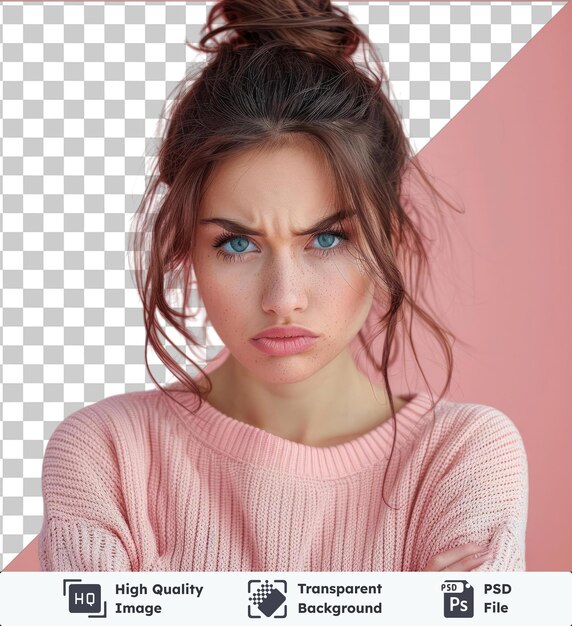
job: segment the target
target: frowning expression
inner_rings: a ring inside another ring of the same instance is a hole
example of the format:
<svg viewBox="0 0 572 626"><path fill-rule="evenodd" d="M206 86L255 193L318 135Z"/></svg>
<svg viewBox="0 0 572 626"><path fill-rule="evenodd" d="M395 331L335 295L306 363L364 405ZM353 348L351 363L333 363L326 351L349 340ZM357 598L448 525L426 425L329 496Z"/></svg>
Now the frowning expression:
<svg viewBox="0 0 572 626"><path fill-rule="evenodd" d="M329 363L344 351L363 325L373 302L372 283L364 271L353 243L350 220L334 208L331 177L315 152L300 145L284 147L263 153L247 151L218 165L202 200L192 257L199 293L213 327L234 358L256 377L269 383L286 383L306 379ZM312 345L292 354L268 354L257 347L250 339L270 326L295 325L311 330L317 337Z"/></svg>

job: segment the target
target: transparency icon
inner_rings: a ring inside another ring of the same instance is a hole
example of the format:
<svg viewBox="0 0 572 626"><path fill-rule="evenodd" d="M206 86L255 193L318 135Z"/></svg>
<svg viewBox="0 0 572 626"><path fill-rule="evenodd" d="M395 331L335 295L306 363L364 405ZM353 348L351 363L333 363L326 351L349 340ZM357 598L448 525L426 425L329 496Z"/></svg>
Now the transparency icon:
<svg viewBox="0 0 572 626"><path fill-rule="evenodd" d="M287 614L286 597L287 585L285 580L275 580L271 582L258 580L249 580L248 585L249 600L248 611L248 616L252 618L261 618L260 612L267 617L284 618ZM278 614L275 612L283 605L282 611ZM257 610L253 610L253 605Z"/></svg>

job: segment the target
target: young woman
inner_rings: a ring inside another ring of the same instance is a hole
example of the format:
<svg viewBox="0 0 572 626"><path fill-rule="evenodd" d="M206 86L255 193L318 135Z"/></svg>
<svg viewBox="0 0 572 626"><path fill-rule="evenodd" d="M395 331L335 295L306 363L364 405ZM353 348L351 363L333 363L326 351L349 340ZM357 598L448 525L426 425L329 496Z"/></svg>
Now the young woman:
<svg viewBox="0 0 572 626"><path fill-rule="evenodd" d="M455 403L444 399L451 378L452 354L445 330L428 315L413 296L426 260L421 234L405 208L402 181L408 167L416 167L399 118L384 93L386 78L377 59L378 74L353 62L353 53L368 39L342 10L319 0L221 1L212 8L206 27L222 15L226 24L204 35L199 48L214 55L188 88L184 85L176 99L157 162L158 175L148 189L138 213L137 282L144 304L147 339L181 384L106 398L67 417L50 437L43 465L44 524L40 536L40 560L43 570L451 571L524 569L528 487L526 453L517 428L504 413L487 405ZM389 383L390 354L406 312L417 314L441 342L450 376L436 401L429 390L395 397ZM187 302L193 282L211 324L225 345L222 363L191 378L160 343L158 312L194 346L201 345L188 324ZM230 37L211 52L204 42L225 30ZM182 312L168 303L167 290L182 294ZM149 209L162 186L165 193L156 212ZM384 334L383 350L373 347L373 339ZM364 350L370 369L358 365ZM150 243L146 268L142 264L146 243Z"/></svg>

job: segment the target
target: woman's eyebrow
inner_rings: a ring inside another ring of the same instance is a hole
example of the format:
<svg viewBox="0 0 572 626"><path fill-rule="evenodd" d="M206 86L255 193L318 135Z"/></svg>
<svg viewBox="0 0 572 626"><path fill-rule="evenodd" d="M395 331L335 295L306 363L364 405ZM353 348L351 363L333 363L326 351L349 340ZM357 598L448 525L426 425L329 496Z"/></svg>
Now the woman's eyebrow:
<svg viewBox="0 0 572 626"><path fill-rule="evenodd" d="M265 234L250 227L230 219L216 217L198 220L200 224L207 224L211 223L219 225L227 230L238 234L258 236L265 236ZM296 236L310 235L327 229L346 218L350 217L356 213L355 211L342 210L323 219L307 229L300 231L295 231L292 233Z"/></svg>

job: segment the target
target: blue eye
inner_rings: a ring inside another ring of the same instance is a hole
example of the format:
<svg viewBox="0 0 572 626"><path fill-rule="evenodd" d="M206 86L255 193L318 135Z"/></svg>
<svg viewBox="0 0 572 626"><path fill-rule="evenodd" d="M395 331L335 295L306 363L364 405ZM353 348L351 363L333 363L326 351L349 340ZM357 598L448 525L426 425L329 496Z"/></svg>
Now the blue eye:
<svg viewBox="0 0 572 626"><path fill-rule="evenodd" d="M217 256L220 255L224 261L229 261L244 260L245 253L248 243L252 243L247 237L226 232L223 232L214 242L213 247L218 249ZM342 229L333 229L317 234L314 239L326 248L314 248L314 250L323 256L327 256L333 254L342 249L349 238L346 232ZM342 240L337 245L332 246L336 238ZM230 250L224 248L225 244L230 244Z"/></svg>
<svg viewBox="0 0 572 626"><path fill-rule="evenodd" d="M243 253L247 247L249 242L245 237L239 236L234 236L219 244L222 245L230 244L232 251L239 253Z"/></svg>
<svg viewBox="0 0 572 626"><path fill-rule="evenodd" d="M323 233L319 234L316 240L320 242L320 245L324 245L328 247L329 248L335 240L336 235L334 233L330 232L325 232L327 233Z"/></svg>

